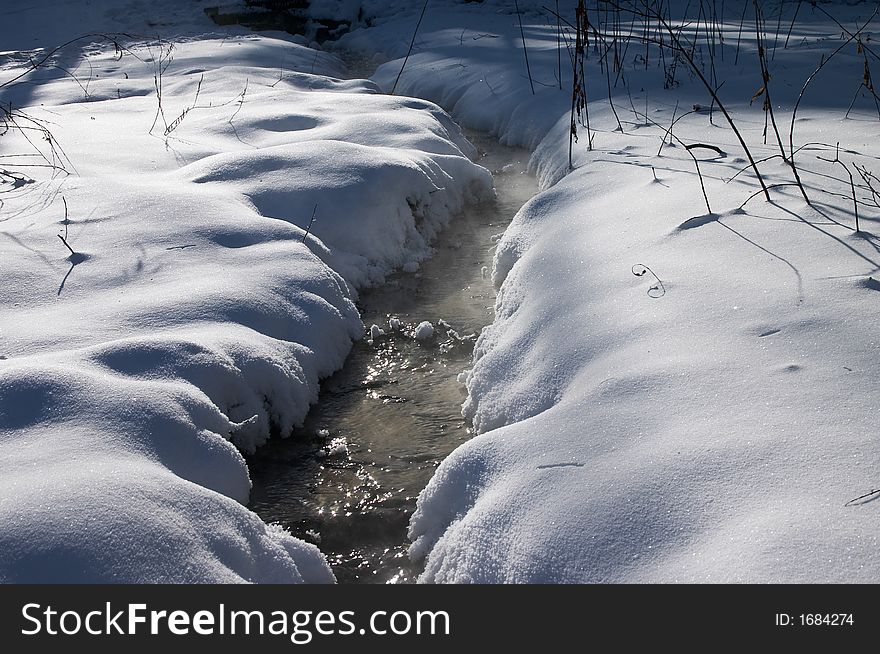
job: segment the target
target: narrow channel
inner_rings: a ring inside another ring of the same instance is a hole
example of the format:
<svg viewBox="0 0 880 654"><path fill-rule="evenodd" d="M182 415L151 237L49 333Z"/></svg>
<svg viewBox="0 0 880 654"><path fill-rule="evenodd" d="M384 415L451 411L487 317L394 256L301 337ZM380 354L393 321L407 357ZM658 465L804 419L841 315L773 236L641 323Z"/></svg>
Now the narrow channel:
<svg viewBox="0 0 880 654"><path fill-rule="evenodd" d="M529 152L505 147L486 135L468 132L467 137L479 148L479 163L494 173L497 201L470 208L451 222L434 243L435 254L416 271L392 273L383 286L361 291L358 304L368 333L363 340L356 342L343 368L323 383L319 399L301 428L287 439L275 439L248 458L253 488L249 507L269 523L280 523L300 538L316 543L327 556L339 583L414 583L421 569L408 558L407 526L418 496L443 458L473 434L460 413L466 390L459 376L470 367L475 337L493 318L495 293L490 276L494 243L521 206L538 191L535 178L526 171ZM413 331L424 320L434 325L433 338L416 340ZM369 340L369 328L376 324L386 333ZM392 319L400 322L398 330L389 326Z"/></svg>

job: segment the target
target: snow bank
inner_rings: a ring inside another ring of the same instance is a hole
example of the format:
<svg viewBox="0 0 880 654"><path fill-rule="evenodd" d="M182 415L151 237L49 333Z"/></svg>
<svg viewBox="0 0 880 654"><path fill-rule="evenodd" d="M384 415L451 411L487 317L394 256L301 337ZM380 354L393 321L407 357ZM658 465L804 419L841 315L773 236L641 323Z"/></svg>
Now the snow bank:
<svg viewBox="0 0 880 654"><path fill-rule="evenodd" d="M0 579L5 581L254 582L333 581L331 571L318 549L264 523L245 508L251 483L240 451L251 452L273 433L288 435L317 397L318 380L336 370L363 329L354 301L357 287L378 282L395 267L426 257L430 238L464 205L492 195L491 176L467 159L473 150L443 110L424 101L380 96L371 82L338 80L341 63L334 57L267 36L233 36L188 40L118 40L122 50L96 36L59 53L57 63L1 90L3 103L50 130L52 141L29 140L14 128L0 139L3 155L29 155L0 162L55 163L55 168L22 168L18 179L4 177L0 210L0 540ZM23 71L27 58L12 51L0 63L0 84ZM98 27L123 26L106 3Z"/></svg>
<svg viewBox="0 0 880 654"><path fill-rule="evenodd" d="M498 321L480 337L465 410L483 434L451 455L421 497L412 525L413 555L429 555L424 579L433 581L518 582L574 581L803 582L868 580L877 574L876 534L862 511L843 504L875 486L876 450L871 426L876 408L876 336L865 307L876 299L864 283L875 255L870 244L837 225L826 235L805 223L787 225L785 211L760 205L683 236L673 235L681 212L674 192L634 200L651 181L635 178L622 184L616 170L579 169L546 194L553 217L539 215L539 202L528 206L500 246L503 251L528 224L541 223L540 233L508 274L497 307ZM665 295L655 299L646 293L656 280L633 276L631 266L644 261L661 277Z"/></svg>
<svg viewBox="0 0 880 654"><path fill-rule="evenodd" d="M512 2L499 0L480 3L450 2L430 4L418 33L417 44L403 68L403 64L422 5L403 2L374 4L364 2L364 12L377 27L356 30L342 37L335 46L384 61L371 77L387 92L397 84L396 93L424 98L443 106L465 127L490 133L505 144L534 150L562 115L570 98L570 86L563 94L557 89L555 20L552 32L541 10L542 2L519 2L526 22L530 66L537 81L535 95L531 93L520 41L519 24Z"/></svg>
<svg viewBox="0 0 880 654"><path fill-rule="evenodd" d="M750 197L758 188L740 145L718 111L711 120L705 92L685 70L668 90L655 52L650 67L629 58L613 95L623 134L607 101L605 77L591 52L587 76L594 149L587 150L586 129L581 125L571 174L568 165L570 79L557 88L555 19L538 13L540 3L521 2L536 95L530 91L511 2L429 9L397 89L439 102L464 124L492 131L504 141L535 148L532 162L546 190L523 208L498 245L492 276L500 286L495 321L478 339L464 410L481 434L445 459L422 495L411 523L412 556L426 560L423 582L862 582L876 579L880 565L873 519L880 504L846 502L877 487L876 368L877 210L868 199L861 202L862 234L854 234L849 178L834 160L838 139L841 160L875 170L880 126L870 95L862 93L849 117L844 117L864 69L862 55L852 43L814 81L799 110L794 145L810 144L798 154L812 208L791 185L773 189L775 205ZM778 153L771 130L764 144L762 102L748 103L762 83L748 20L737 65L733 63L741 6L728 8L724 57L714 59L723 97L757 160ZM803 7L787 48L781 36L771 66L777 118L786 127L803 81L841 41L841 30L818 11ZM376 14L375 26L344 37L346 47L381 50L390 60L373 77L384 89L394 85L417 18L414 7L406 14ZM696 149L712 211L707 211L692 159L681 145L659 147L675 116L675 135L685 143L714 144L722 153ZM791 184L791 170L776 157L760 164L768 184ZM867 17L872 7L827 7L850 29ZM787 27L795 7L786 6L782 24ZM571 2L559 3L566 16L574 16Z"/></svg>

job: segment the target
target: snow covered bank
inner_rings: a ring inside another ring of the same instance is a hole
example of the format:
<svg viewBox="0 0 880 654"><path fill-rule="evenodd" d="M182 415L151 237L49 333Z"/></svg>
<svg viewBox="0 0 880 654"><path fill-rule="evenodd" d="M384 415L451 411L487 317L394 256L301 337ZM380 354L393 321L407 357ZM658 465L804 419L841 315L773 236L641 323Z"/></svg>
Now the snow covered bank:
<svg viewBox="0 0 880 654"><path fill-rule="evenodd" d="M496 135L503 144L534 149L561 116L570 97L570 87L564 93L552 92L557 56L555 32L546 27L546 17L539 13L541 2L520 2L528 24L530 65L539 77L538 94L532 95L521 49L517 18L512 1L490 0L480 5L449 1L430 4L418 33L417 44L401 73L403 58L407 54L421 5L415 8L409 3L364 3L365 11L377 23L375 28L356 30L342 37L337 45L353 52L361 52L380 65L372 77L384 90L390 91L397 82L396 93L428 99L447 109L462 126Z"/></svg>
<svg viewBox="0 0 880 654"><path fill-rule="evenodd" d="M866 66L877 67L876 55L848 38L870 17L874 5L802 7L786 39L796 6L766 4L773 101L788 155L788 122L805 80L834 52L804 93L793 134L800 174L812 204L806 205L769 127L764 141L765 112L753 14L738 35L744 5L728 6L713 62L707 38L694 52L699 70L723 83L722 96L769 186L774 203L764 201L739 141L710 99L683 58L649 47L633 39L609 81L597 62L610 37L587 60L587 90L594 149L588 150L585 124L574 149L574 172L568 173L570 65L563 51L563 91L557 87L556 21L535 2L521 1L535 94L530 91L513 3L431 3L397 90L437 100L464 124L491 130L506 142L529 145L546 191L525 206L498 245L493 276L500 285L495 322L478 341L464 409L481 434L451 454L422 494L411 524L412 556L426 558L425 582L873 581L880 571L873 496L848 503L878 486L876 301L880 268L877 197L856 170L878 171L880 124L871 94L861 87ZM346 47L380 48L391 60L374 77L386 89L397 79L418 16L415 9L394 16L377 12L374 26L344 37ZM699 26L698 4L673 3L677 18ZM861 233L854 233L853 187L859 204ZM710 212L690 153L698 158ZM575 2L559 5L573 24ZM843 29L819 10L824 7L842 22ZM661 144L674 120L672 145ZM617 116L606 97L611 85Z"/></svg>
<svg viewBox="0 0 880 654"><path fill-rule="evenodd" d="M491 196L491 176L468 159L473 150L446 114L428 102L380 95L369 81L340 81L341 64L333 57L278 38L238 34L173 40L176 3L150 3L149 15L164 27L162 40L93 37L72 45L17 82L0 87L8 129L0 139L0 470L0 578L4 581L260 582L333 581L330 570L318 549L266 524L244 507L251 483L240 450L251 451L274 433L287 435L317 397L318 381L338 368L363 328L354 304L357 287L379 282L391 269L428 256L430 238L465 204ZM80 22L48 29L50 35L127 29L121 3L96 16L90 7ZM0 59L0 85L27 71L33 53L12 50ZM51 48L18 34L8 43Z"/></svg>

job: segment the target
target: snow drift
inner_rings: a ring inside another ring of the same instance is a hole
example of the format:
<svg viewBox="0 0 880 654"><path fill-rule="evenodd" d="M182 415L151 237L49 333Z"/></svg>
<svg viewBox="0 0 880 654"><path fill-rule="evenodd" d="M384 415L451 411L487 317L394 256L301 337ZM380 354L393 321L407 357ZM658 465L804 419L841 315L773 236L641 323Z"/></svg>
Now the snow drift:
<svg viewBox="0 0 880 654"><path fill-rule="evenodd" d="M336 370L363 329L355 303L357 287L380 282L391 269L428 256L430 239L463 205L492 195L491 175L468 160L473 150L446 114L426 101L380 96L372 82L338 80L341 64L335 57L275 37L229 35L170 41L95 37L62 50L57 66L47 65L0 91L28 123L44 126L52 141L29 140L29 131L12 129L1 140L4 170L17 163L51 163L3 178L0 241L0 579L9 582L55 581L200 582L329 582L334 577L319 550L264 522L245 508L251 483L240 451L251 452L272 434L288 435L316 398L319 380ZM28 57L13 51L3 55L0 84L27 69Z"/></svg>
<svg viewBox="0 0 880 654"><path fill-rule="evenodd" d="M668 85L669 63L636 39L623 52L621 73L607 78L598 64L605 44L593 38L586 65L593 148L581 123L571 173L568 152L571 75L567 51L562 51L562 85L558 86L556 19L536 2L520 1L535 95L530 89L514 3L447 4L429 7L405 69L400 72L419 10L377 11L373 26L345 36L342 45L389 59L373 76L381 86L436 100L464 125L491 131L505 142L534 148L531 164L546 190L522 208L498 245L492 278L500 285L494 324L481 333L463 410L482 433L447 457L422 495L411 523L412 556L426 561L423 582L865 582L880 573L875 518L880 502L847 502L877 487L876 393L877 211L868 184L856 182L863 231L855 234L850 180L838 162L875 171L880 124L872 97L859 86L869 55L852 41L816 76L799 109L793 140L812 207L804 202L778 149L761 107L762 82L752 14L738 36L743 5L728 6L713 64L724 98L764 175L775 203L764 203L738 140L681 58L676 83ZM803 82L848 36L820 10L827 7L852 34L871 14L873 4L803 6L786 39L796 6L766 4L774 104L784 133ZM721 154L696 150L712 211L707 211L693 162L683 144L714 144ZM678 25L699 26L699 4L672 3ZM709 39L696 45L695 58L710 76ZM573 23L574 1L559 6ZM617 113L607 104L610 84ZM665 133L674 120L676 142Z"/></svg>

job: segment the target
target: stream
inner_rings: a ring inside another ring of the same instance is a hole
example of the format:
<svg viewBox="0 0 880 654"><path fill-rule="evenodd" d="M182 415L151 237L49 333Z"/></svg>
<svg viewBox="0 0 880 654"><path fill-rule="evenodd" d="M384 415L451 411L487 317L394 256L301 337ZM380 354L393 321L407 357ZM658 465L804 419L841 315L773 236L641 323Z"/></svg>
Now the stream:
<svg viewBox="0 0 880 654"><path fill-rule="evenodd" d="M358 303L368 335L355 343L342 369L322 383L320 395L305 421L289 438L272 440L247 459L253 485L249 507L267 522L280 523L296 536L316 544L328 558L339 583L413 583L422 567L408 559L407 527L418 496L443 458L473 434L460 412L466 389L458 376L471 366L474 342L480 330L492 321L495 293L490 277L494 242L524 202L538 192L534 177L526 172L529 152L505 147L486 135L466 132L479 151L478 162L494 173L497 201L473 207L451 221L434 242L435 253L415 272L395 272L382 286L361 291ZM412 334L421 321L430 321L435 329L433 338L417 341ZM369 329L375 323L386 333L370 340ZM397 331L388 327L391 317L401 322Z"/></svg>

